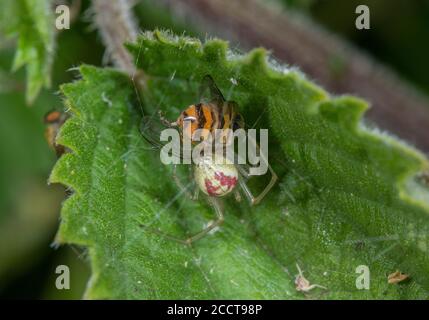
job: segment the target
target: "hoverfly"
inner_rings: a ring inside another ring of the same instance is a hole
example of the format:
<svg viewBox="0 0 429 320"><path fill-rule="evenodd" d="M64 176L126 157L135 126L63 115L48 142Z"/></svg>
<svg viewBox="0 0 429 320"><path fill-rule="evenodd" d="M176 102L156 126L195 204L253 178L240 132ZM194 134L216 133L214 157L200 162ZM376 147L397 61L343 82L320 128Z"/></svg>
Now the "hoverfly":
<svg viewBox="0 0 429 320"><path fill-rule="evenodd" d="M240 128L244 128L244 122L242 117L238 112L238 107L236 103L232 101L226 101L221 92L216 85L211 76L207 75L203 79L200 89L200 97L201 101L197 104L190 105L182 112L176 121L170 124L172 126L177 126L184 132L184 126L187 120L191 122L191 126L190 130L191 134L191 140L195 141L195 134L197 129L206 129L206 134L214 134L215 129L220 129L225 130L230 129L234 131ZM201 139L207 139L207 136L202 136ZM208 97L204 97L208 94Z"/></svg>
<svg viewBox="0 0 429 320"><path fill-rule="evenodd" d="M65 151L65 147L56 143L56 137L61 127L68 118L66 113L55 110L48 112L44 117L44 122L46 126L45 131L45 138L48 144L56 153L57 157L60 157Z"/></svg>
<svg viewBox="0 0 429 320"><path fill-rule="evenodd" d="M224 221L224 213L218 199L234 192L236 201L241 201L239 186L251 205L259 203L275 184L278 177L267 162L268 168L271 174L271 179L262 192L255 197L245 182L250 178L247 166L234 163L223 157L222 165L203 155L193 167L193 178L196 184L195 193L189 193L176 174L177 165L173 164L173 178L178 187L193 200L197 200L201 190L215 209L217 219L202 230L186 239L180 239L157 230L153 231L168 238L185 244L189 244L203 237ZM170 122L160 114L161 122L166 128L175 128L179 130L182 139L188 134L191 142L207 140L209 134L214 136L216 129L231 130L244 129L244 119L238 112L238 106L235 102L226 100L210 75L206 75L203 79L200 88L200 99L199 103L191 105L181 112L176 121ZM159 136L151 136L158 130L151 130L149 124L152 120L143 117L141 132L145 140L157 148L161 149L162 145L159 141ZM197 129L205 129L202 136L196 137ZM189 130L185 130L185 126L190 126ZM147 228L144 224L140 226Z"/></svg>

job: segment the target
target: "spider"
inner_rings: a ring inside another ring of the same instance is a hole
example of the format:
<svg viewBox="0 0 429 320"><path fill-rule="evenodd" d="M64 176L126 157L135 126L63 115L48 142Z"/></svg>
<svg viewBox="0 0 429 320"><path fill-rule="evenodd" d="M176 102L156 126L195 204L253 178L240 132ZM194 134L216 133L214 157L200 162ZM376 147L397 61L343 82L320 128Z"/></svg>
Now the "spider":
<svg viewBox="0 0 429 320"><path fill-rule="evenodd" d="M198 200L201 191L215 210L216 220L200 231L184 240L157 230L152 231L172 240L188 245L202 238L215 228L221 225L224 220L224 211L219 199L234 193L236 201L241 201L240 188L251 205L256 205L262 200L275 184L277 176L263 154L260 151L261 161L265 161L272 178L259 195L255 196L245 182L251 177L248 164L240 164L236 161L231 161L221 153L221 163L213 161L213 157L203 154L192 167L192 178L195 182L196 187L193 193L188 191L176 174L177 164L173 164L173 179L179 188L192 200ZM160 114L160 121L164 128L176 128L179 132L182 140L186 137L193 143L202 138L203 142L210 141L209 136L214 137L216 129L229 129L233 132L239 129L244 129L244 119L238 112L238 106L236 102L226 100L210 75L206 75L202 80L199 91L200 101L196 104L192 104L182 111L176 121L170 122ZM144 138L158 150L163 146L159 140L159 136L150 136L158 131L151 128L152 119L143 116L141 131ZM197 129L205 129L201 137L196 138ZM259 145L254 141L256 150L260 150ZM237 155L234 151L234 159L237 159ZM223 144L227 144L224 139ZM146 225L140 226L148 228Z"/></svg>

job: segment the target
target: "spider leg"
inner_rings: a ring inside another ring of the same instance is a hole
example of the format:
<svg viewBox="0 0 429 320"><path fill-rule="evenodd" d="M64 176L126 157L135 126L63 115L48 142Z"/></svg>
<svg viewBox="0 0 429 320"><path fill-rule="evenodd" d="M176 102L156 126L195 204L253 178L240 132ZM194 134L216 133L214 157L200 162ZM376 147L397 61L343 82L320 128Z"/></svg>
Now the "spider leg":
<svg viewBox="0 0 429 320"><path fill-rule="evenodd" d="M244 167L243 169L244 165L242 165L238 164L237 166L236 164L237 169L242 176L242 177L246 179L246 182L250 177L249 173Z"/></svg>
<svg viewBox="0 0 429 320"><path fill-rule="evenodd" d="M266 195L272 188L275 184L278 178L276 174L272 168L269 164L264 154L259 152L261 160L266 163L271 175L271 179L262 192L258 196L254 196L243 180L241 178L240 184L251 205L255 205L259 203ZM238 170L242 177L247 180L251 178L250 172L246 171L243 167L243 165L237 165ZM260 146L252 139L251 141L255 144L257 150L260 150Z"/></svg>
<svg viewBox="0 0 429 320"><path fill-rule="evenodd" d="M197 186L194 191L194 193L192 197L192 200L197 201L199 197L199 192L200 190Z"/></svg>
<svg viewBox="0 0 429 320"><path fill-rule="evenodd" d="M188 244L186 240L188 239L182 239L178 237L174 236L164 232L159 229L152 228L143 224L138 225L152 233L156 234L170 240L181 243L186 245Z"/></svg>
<svg viewBox="0 0 429 320"><path fill-rule="evenodd" d="M197 201L199 197L199 194L200 188L194 184L194 190L193 194L191 198L192 200ZM194 175L193 166L189 166L189 181L195 181L194 179Z"/></svg>
<svg viewBox="0 0 429 320"><path fill-rule="evenodd" d="M222 224L224 220L223 210L220 204L218 199L213 197L208 197L209 201L212 205L214 207L217 218L214 222L210 223L206 228L189 237L185 239L180 238L166 233L158 229L151 228L143 224L140 224L140 227L147 229L149 231L159 235L165 238L185 245L189 245L193 242L202 238L203 237L216 227Z"/></svg>
<svg viewBox="0 0 429 320"><path fill-rule="evenodd" d="M241 196L239 191L237 189L234 193L235 199L237 202L241 202Z"/></svg>
<svg viewBox="0 0 429 320"><path fill-rule="evenodd" d="M250 204L253 205L254 199L253 195L247 185L244 179L238 179L239 184L243 191Z"/></svg>
<svg viewBox="0 0 429 320"><path fill-rule="evenodd" d="M278 178L276 174L273 170L271 166L268 163L268 169L269 169L272 176L270 181L262 193L257 197L255 202L258 203L262 200L265 196L272 188L275 184Z"/></svg>
<svg viewBox="0 0 429 320"><path fill-rule="evenodd" d="M186 245L185 240L184 240L172 235L166 233L162 231L158 228L151 227L150 225L145 225L147 224L140 223L139 226L151 232L159 235L170 240L175 240L173 241L179 242ZM175 195L164 207L161 211L162 212L170 207L173 203L175 201L183 196L183 193L186 193L187 189L190 184L186 185L188 186L184 186L182 190Z"/></svg>
<svg viewBox="0 0 429 320"><path fill-rule="evenodd" d="M268 165L268 167L270 171L272 176L270 181L265 188L258 196L254 196L253 194L248 187L246 183L247 180L251 177L249 173L244 170L240 165L237 165L238 170L242 178L243 179L239 179L239 183L250 204L255 205L259 203L266 195L271 189L273 187L277 180L277 176L273 170L272 169L270 165Z"/></svg>
<svg viewBox="0 0 429 320"><path fill-rule="evenodd" d="M222 224L224 220L223 210L220 204L218 199L214 197L208 197L208 200L212 205L214 207L217 218L214 222L210 223L206 228L185 240L185 244L190 244L195 241L200 239L203 237L216 227Z"/></svg>

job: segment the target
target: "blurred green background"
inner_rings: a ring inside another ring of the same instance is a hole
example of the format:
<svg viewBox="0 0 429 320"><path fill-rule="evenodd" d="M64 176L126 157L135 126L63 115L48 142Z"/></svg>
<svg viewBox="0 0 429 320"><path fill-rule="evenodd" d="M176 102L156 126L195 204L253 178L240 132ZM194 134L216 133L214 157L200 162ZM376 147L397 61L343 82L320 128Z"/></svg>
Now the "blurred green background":
<svg viewBox="0 0 429 320"><path fill-rule="evenodd" d="M52 246L59 221L60 206L66 191L60 186L48 186L46 182L50 171L56 159L54 152L48 147L44 139L43 115L53 108L61 108L61 98L57 92L59 84L73 80L76 74L67 70L82 63L102 65L104 49L99 37L84 13L89 5L89 1L83 1L80 18L75 22L70 30L60 32L57 36L57 45L51 90L44 90L31 108L25 104L25 70L10 74L14 51L15 43L0 38L0 298L78 299L82 297L90 272L84 248L65 246L58 248ZM429 68L429 1L421 0L410 1L402 0L343 1L339 0L276 0L287 10L295 10L307 15L324 27L350 41L393 69L424 92L429 93L429 79L427 75ZM158 6L154 6L152 0L139 1L134 10L142 29L170 28L179 33L204 36L195 25L189 26ZM371 29L360 33L354 26L355 16L354 10L358 4L367 4L371 9ZM71 290L57 290L55 286L55 268L61 264L69 265L71 272Z"/></svg>

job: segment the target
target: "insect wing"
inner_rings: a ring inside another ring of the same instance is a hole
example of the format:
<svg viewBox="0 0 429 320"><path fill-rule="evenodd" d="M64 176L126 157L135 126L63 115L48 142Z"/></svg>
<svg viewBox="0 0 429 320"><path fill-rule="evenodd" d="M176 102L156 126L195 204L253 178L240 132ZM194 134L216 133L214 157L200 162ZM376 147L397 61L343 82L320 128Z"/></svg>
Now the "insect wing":
<svg viewBox="0 0 429 320"><path fill-rule="evenodd" d="M210 75L206 75L202 80L199 90L199 97L201 102L208 103L213 103L219 106L222 106L225 101L225 99L221 92Z"/></svg>
<svg viewBox="0 0 429 320"><path fill-rule="evenodd" d="M165 145L171 142L167 141L162 141L160 140L162 130L167 129L177 130L177 128L173 128L168 126L155 116L144 116L141 121L140 127L140 131L143 137L151 146L151 150L159 150ZM173 154L183 160L183 155L181 154L180 147L178 153ZM180 143L180 139L179 139L177 143Z"/></svg>
<svg viewBox="0 0 429 320"><path fill-rule="evenodd" d="M156 116L144 116L141 121L140 127L140 131L144 139L151 145L153 149L161 149L164 143L160 141L160 137L162 130L166 129L166 126L163 125L159 119L156 119Z"/></svg>

